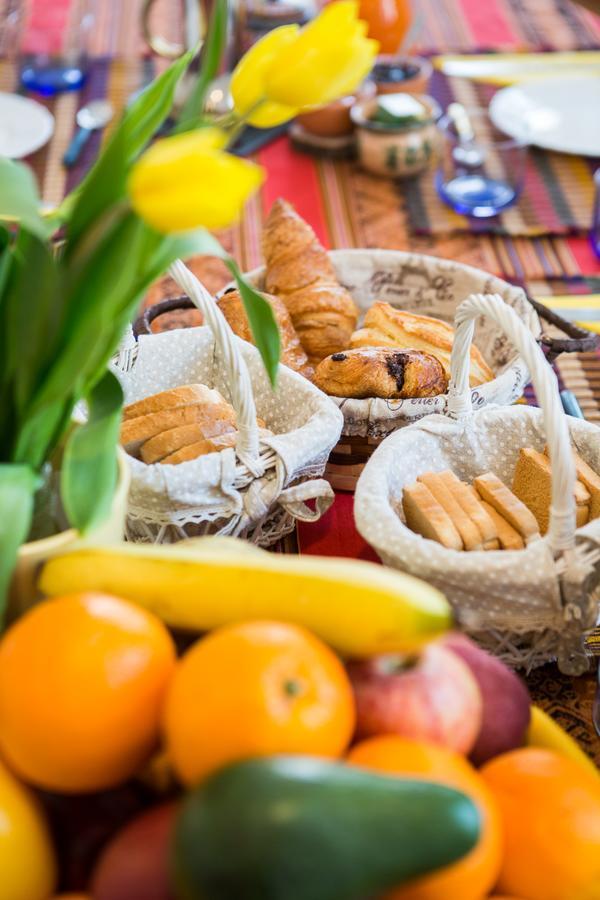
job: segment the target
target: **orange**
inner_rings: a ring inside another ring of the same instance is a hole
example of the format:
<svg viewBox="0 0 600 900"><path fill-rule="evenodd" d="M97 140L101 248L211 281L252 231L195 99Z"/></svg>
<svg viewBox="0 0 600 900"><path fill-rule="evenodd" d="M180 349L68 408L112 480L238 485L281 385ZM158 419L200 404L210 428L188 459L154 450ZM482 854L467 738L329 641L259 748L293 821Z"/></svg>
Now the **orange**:
<svg viewBox="0 0 600 900"><path fill-rule="evenodd" d="M242 758L280 753L295 753L337 758L345 751L354 730L355 714L352 689L344 668L333 652L310 632L296 625L274 622L254 621L222 627L192 646L179 663L168 693L164 722L168 754L179 777L187 784L197 783L218 767Z"/></svg>
<svg viewBox="0 0 600 900"><path fill-rule="evenodd" d="M394 775L413 777L454 787L468 795L478 807L482 816L482 833L478 844L467 856L455 863L393 891L387 895L387 900L472 900L482 900L495 885L501 863L502 837L499 814L494 801L479 774L464 757L451 750L428 742L393 736L382 736L363 741L351 749L347 760L352 764Z"/></svg>
<svg viewBox="0 0 600 900"><path fill-rule="evenodd" d="M135 773L155 747L158 738L161 706L174 665L174 645L167 630L157 618L129 602L107 595L90 593L62 597L42 602L13 625L0 643L0 751L11 767L27 781L50 790L67 793L95 791L115 786Z"/></svg>
<svg viewBox="0 0 600 900"><path fill-rule="evenodd" d="M600 779L572 760L549 750L534 748L522 748L497 757L483 767L482 776L496 798L504 824L506 848L497 890L521 895L529 900L600 900Z"/></svg>

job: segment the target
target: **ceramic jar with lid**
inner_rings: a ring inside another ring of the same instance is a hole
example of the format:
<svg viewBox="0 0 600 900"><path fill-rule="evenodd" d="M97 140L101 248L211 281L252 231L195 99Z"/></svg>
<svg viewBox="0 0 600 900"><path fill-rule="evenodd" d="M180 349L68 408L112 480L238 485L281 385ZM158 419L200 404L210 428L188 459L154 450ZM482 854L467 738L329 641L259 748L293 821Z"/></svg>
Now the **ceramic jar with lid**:
<svg viewBox="0 0 600 900"><path fill-rule="evenodd" d="M374 117L382 98L376 98L357 104L352 108L351 115L355 126L358 156L361 165L368 171L380 176L395 178L409 178L417 175L428 167L434 158L437 149L438 137L435 123L441 114L440 107L434 99L426 95L419 95L414 98L423 105L423 114L417 118L408 118L403 121L381 121Z"/></svg>

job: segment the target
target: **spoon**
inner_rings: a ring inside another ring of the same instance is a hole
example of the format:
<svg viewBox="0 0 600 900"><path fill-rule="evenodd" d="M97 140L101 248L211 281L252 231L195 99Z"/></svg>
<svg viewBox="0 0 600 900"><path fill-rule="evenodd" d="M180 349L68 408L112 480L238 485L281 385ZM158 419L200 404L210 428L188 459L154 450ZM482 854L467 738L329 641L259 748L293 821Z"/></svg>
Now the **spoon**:
<svg viewBox="0 0 600 900"><path fill-rule="evenodd" d="M63 157L63 164L69 168L75 165L85 145L94 131L105 127L113 117L114 111L112 105L108 100L100 99L91 101L77 111L76 120L78 128L69 145Z"/></svg>
<svg viewBox="0 0 600 900"><path fill-rule="evenodd" d="M461 103L453 102L447 107L447 113L454 124L459 142L453 150L452 155L457 165L463 166L467 169L473 169L482 165L485 155L481 148L477 146L475 132L466 109Z"/></svg>

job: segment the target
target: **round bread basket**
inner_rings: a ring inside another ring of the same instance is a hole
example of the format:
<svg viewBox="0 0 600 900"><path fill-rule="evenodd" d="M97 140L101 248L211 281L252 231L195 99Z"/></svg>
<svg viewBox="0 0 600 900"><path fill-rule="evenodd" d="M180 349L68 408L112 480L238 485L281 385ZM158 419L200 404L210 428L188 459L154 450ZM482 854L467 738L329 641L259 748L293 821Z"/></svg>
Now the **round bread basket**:
<svg viewBox="0 0 600 900"><path fill-rule="evenodd" d="M514 666L530 669L556 657L563 672L580 673L588 667L583 648L583 633L595 625L598 611L600 572L600 518L577 529L574 490L576 476L571 444L595 472L600 472L600 428L582 420L566 417L562 411L556 377L528 328L500 296L472 295L458 307L446 415L433 415L389 436L372 455L358 482L354 506L357 528L386 564L424 578L443 590L452 604L459 624L490 650ZM548 533L521 550L457 552L412 532L403 522L402 490L424 472L451 469L461 480L471 483L476 476L492 471L509 487L521 447L542 450L547 442L552 469L552 500ZM474 410L468 385L469 351L475 323L481 315L495 322L518 350L528 366L541 408L491 406Z"/></svg>
<svg viewBox="0 0 600 900"><path fill-rule="evenodd" d="M293 529L296 520L316 521L333 501L333 490L322 477L330 451L339 438L343 417L333 402L302 377L283 366L279 367L277 390L272 389L257 349L234 336L212 296L179 260L171 266L170 274L202 314L205 326L146 335L124 343L114 366L129 403L181 385L199 382L218 389L230 401L235 411L238 432L236 446L175 465L147 464L128 456L132 475L125 534L129 540L156 543L174 541L203 534L233 534L267 547ZM257 414L266 421L273 434L258 429Z"/></svg>
<svg viewBox="0 0 600 900"><path fill-rule="evenodd" d="M594 336L553 317L553 326L558 325L569 334L570 339L559 341L543 336L538 314L546 316L544 308L530 300L523 289L475 268L450 260L392 250L353 249L331 251L330 255L341 283L350 291L362 315L378 299L403 310L434 317L452 323L458 304L472 293L498 294L507 305L513 308L535 339L544 341L551 353L555 343L560 351L589 349L586 340L594 347L597 342ZM341 490L353 490L364 465L383 438L397 429L430 414L445 411L446 397L441 395L437 397L394 400L332 398L345 415L342 437L331 455L326 474L334 487ZM491 403L509 405L521 396L529 378L525 362L494 320L478 319L475 332L475 343L496 375L493 380L471 390L472 404L478 408ZM264 287L264 267L248 272L248 278L260 289Z"/></svg>

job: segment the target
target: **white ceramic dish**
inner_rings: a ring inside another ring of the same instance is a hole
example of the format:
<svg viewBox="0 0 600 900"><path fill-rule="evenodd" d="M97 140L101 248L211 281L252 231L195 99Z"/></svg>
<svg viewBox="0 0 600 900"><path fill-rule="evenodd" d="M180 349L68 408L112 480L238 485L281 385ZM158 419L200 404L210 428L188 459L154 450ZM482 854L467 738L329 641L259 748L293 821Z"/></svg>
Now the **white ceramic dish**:
<svg viewBox="0 0 600 900"><path fill-rule="evenodd" d="M510 86L498 92L493 98L490 105L490 115L496 127L513 137L545 149L572 154L588 156L600 156L600 77L563 77L556 77Z"/></svg>
<svg viewBox="0 0 600 900"><path fill-rule="evenodd" d="M14 94L0 92L0 155L14 159L24 158L46 144L54 132L54 116L43 106L34 100Z"/></svg>

